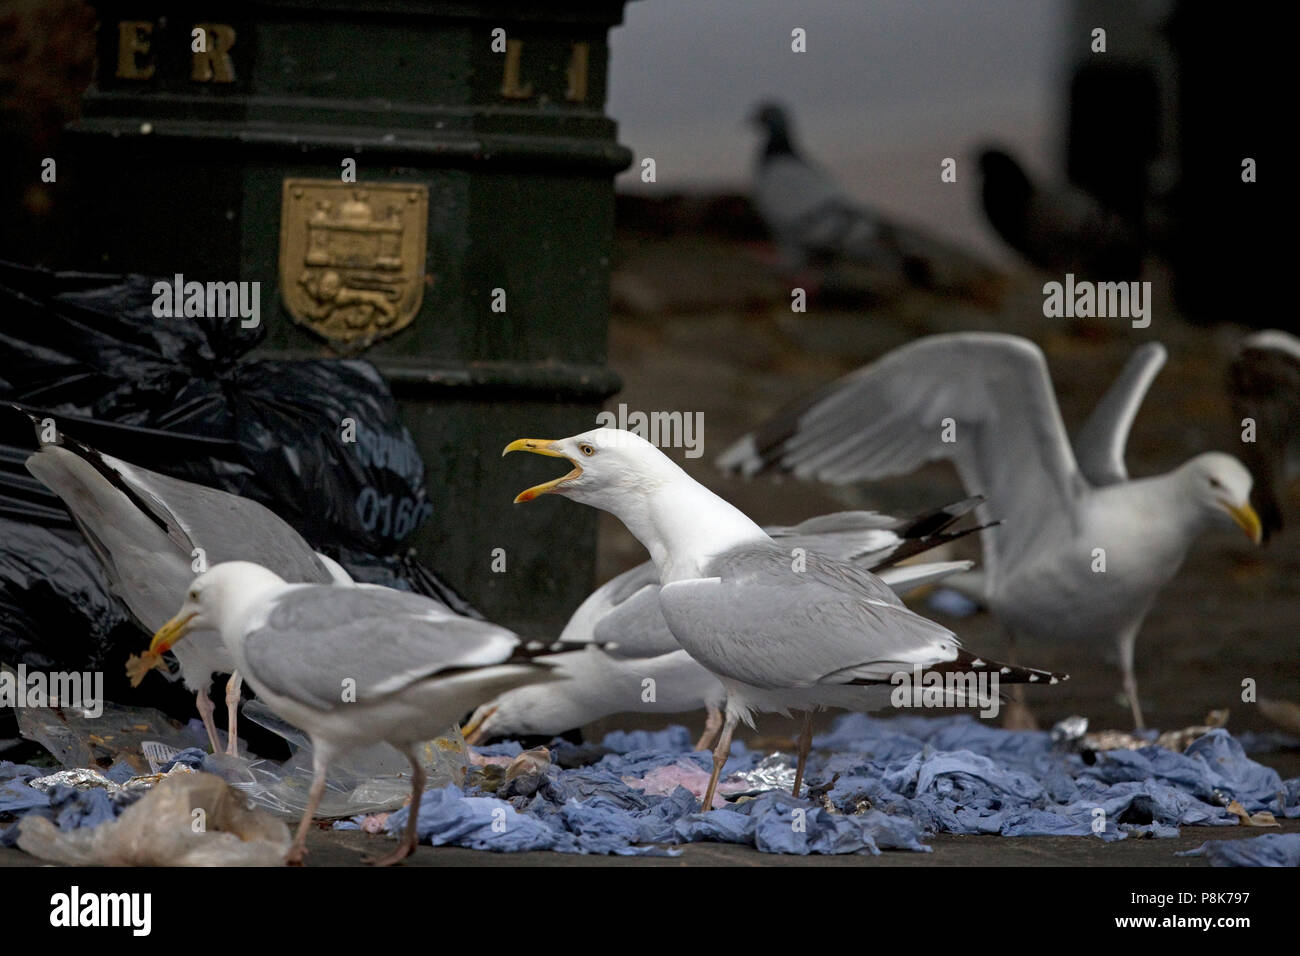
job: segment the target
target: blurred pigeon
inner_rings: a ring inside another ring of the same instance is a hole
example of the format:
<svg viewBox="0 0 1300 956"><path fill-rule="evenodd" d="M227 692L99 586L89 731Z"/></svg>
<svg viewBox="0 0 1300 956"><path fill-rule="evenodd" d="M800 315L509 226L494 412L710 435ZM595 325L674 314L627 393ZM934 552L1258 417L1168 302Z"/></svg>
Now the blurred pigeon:
<svg viewBox="0 0 1300 956"><path fill-rule="evenodd" d="M793 269L840 258L897 271L909 265L899 247L896 232L881 218L849 197L827 173L807 161L795 143L788 114L779 104L767 103L760 105L751 118L766 134L759 157L752 194L753 202L781 252L784 265ZM921 263L912 263L911 268L921 267Z"/></svg>
<svg viewBox="0 0 1300 956"><path fill-rule="evenodd" d="M1300 339L1279 330L1265 330L1245 338L1228 374L1228 384L1238 425L1248 418L1255 422L1254 442L1243 441L1242 455L1256 479L1255 492L1265 540L1284 526L1279 498L1290 482L1300 475Z"/></svg>
<svg viewBox="0 0 1300 956"><path fill-rule="evenodd" d="M1143 255L1138 229L1087 193L1069 184L1042 186L1033 181L1014 157L999 149L986 149L979 154L979 165L983 179L981 195L985 215L1000 237L1034 266L1053 273L1071 272L1100 281L1135 279L1140 275Z"/></svg>

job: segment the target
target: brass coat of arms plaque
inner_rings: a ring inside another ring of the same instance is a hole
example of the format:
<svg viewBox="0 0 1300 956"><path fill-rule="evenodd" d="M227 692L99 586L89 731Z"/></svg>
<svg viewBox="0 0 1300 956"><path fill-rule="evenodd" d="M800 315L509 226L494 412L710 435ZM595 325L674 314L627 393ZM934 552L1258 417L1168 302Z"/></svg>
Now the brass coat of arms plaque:
<svg viewBox="0 0 1300 956"><path fill-rule="evenodd" d="M322 336L340 350L357 351L408 326L415 318L423 296L428 194L424 184L345 183L319 179L287 179L283 182L279 272L282 303L294 321Z"/></svg>

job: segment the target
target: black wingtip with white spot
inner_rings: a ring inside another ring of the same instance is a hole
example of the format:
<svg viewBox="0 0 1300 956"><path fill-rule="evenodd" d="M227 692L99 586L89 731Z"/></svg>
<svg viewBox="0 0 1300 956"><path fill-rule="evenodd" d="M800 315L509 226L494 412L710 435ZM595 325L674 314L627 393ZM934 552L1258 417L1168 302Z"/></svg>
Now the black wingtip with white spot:
<svg viewBox="0 0 1300 956"><path fill-rule="evenodd" d="M1014 665L973 654L968 651L960 649L955 660L935 665L929 669L939 672L978 673L996 673L1000 683L1028 683L1057 684L1070 679L1068 674Z"/></svg>
<svg viewBox="0 0 1300 956"><path fill-rule="evenodd" d="M617 648L617 644L613 642L579 641L555 641L547 643L536 640L531 640L517 647L512 659L542 662L545 658L557 654L576 651L583 651L593 647L603 650Z"/></svg>

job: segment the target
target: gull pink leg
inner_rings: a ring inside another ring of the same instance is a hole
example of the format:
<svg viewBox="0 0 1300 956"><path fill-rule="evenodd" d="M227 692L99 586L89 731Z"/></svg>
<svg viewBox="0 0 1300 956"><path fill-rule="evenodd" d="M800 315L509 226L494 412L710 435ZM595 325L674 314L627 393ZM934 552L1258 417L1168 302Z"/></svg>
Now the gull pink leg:
<svg viewBox="0 0 1300 956"><path fill-rule="evenodd" d="M231 674L226 687L226 700L228 720L228 729L227 754L233 757L238 757L238 743L237 726L238 706L241 698L242 676L236 671Z"/></svg>
<svg viewBox="0 0 1300 956"><path fill-rule="evenodd" d="M209 737L212 753L219 753L221 748L213 716L215 709L205 687L196 692L196 707Z"/></svg>
<svg viewBox="0 0 1300 956"><path fill-rule="evenodd" d="M417 825L418 813L426 781L425 772L414 751L409 748L401 748L406 755L411 765L413 773L412 782L412 792L407 820L402 837L396 849L386 856L365 861L377 866L389 866L397 863L414 853L418 842Z"/></svg>
<svg viewBox="0 0 1300 956"><path fill-rule="evenodd" d="M718 740L713 751L713 767L710 780L702 806L702 810L707 811L713 809L713 802L722 769L728 759L733 732L738 719L738 715L728 714Z"/></svg>
<svg viewBox="0 0 1300 956"><path fill-rule="evenodd" d="M703 732L693 749L697 751L710 749L715 741L723 723L723 714L716 706L708 705L706 711L706 724Z"/></svg>

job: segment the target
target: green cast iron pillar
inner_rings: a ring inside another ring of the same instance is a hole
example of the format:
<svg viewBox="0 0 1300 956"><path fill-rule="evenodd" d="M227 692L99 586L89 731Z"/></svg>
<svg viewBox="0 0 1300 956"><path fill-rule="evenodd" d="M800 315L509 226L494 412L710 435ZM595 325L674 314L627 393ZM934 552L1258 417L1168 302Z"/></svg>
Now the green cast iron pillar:
<svg viewBox="0 0 1300 956"><path fill-rule="evenodd" d="M514 492L552 476L544 461L499 461L500 449L513 437L558 437L595 427L595 413L619 385L605 364L615 174L631 162L604 110L610 29L621 21L623 0L561 3L284 0L242 3L94 3L99 16L97 70L80 119L67 129L65 169L74 182L74 267L210 281L259 281L267 335L261 355L283 358L359 355L375 363L390 382L424 459L433 513L412 540L419 554L494 619L534 636L552 635L593 584L595 513L549 501L525 508L511 505ZM400 503L366 502L374 520L396 520Z"/></svg>

